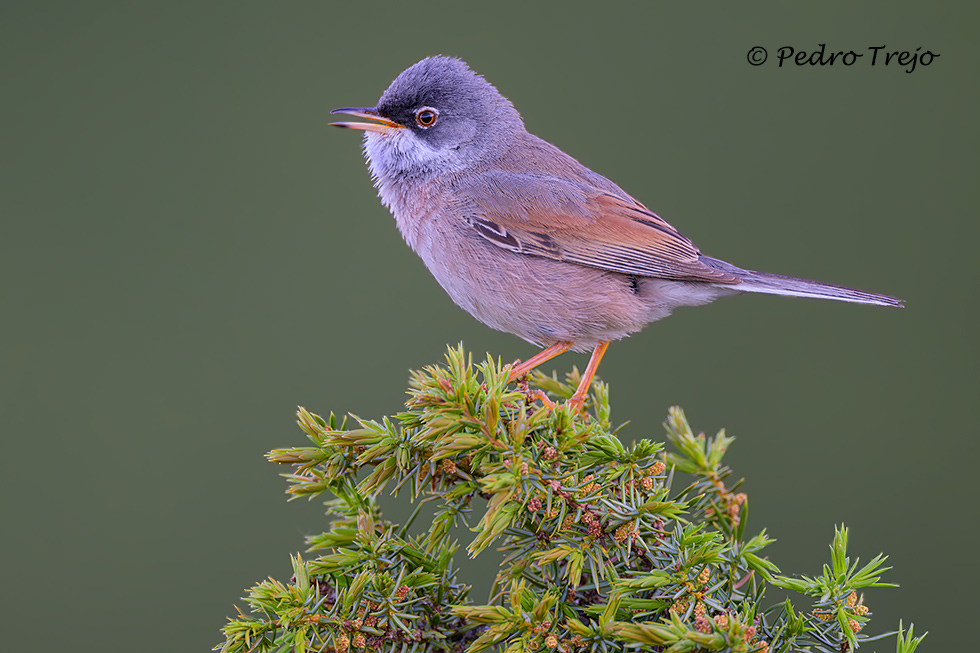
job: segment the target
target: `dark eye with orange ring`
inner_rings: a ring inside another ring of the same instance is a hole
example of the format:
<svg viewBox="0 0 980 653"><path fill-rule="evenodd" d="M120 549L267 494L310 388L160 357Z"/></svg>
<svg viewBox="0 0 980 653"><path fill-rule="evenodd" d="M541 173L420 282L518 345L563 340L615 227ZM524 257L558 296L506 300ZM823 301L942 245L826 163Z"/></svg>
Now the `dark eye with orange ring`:
<svg viewBox="0 0 980 653"><path fill-rule="evenodd" d="M436 121L438 117L438 113L436 110L429 108L423 108L416 112L415 118L418 125L423 128L431 127Z"/></svg>

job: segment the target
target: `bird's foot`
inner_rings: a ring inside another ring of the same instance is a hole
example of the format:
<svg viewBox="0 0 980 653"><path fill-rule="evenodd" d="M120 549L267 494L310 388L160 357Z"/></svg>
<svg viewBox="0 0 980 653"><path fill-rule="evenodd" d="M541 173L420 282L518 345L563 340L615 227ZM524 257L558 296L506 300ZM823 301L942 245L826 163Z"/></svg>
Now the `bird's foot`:
<svg viewBox="0 0 980 653"><path fill-rule="evenodd" d="M585 403L587 396L587 392L588 388L586 388L586 392L581 393L577 391L565 404L566 407L572 408L574 412L585 414Z"/></svg>
<svg viewBox="0 0 980 653"><path fill-rule="evenodd" d="M527 404L531 404L538 400L540 400L544 406L549 409L554 409L556 405L541 389L531 389L529 385L528 375L525 374L512 380L516 381L518 387L524 395Z"/></svg>
<svg viewBox="0 0 980 653"><path fill-rule="evenodd" d="M552 410L558 405L550 399L542 390L537 389L531 392L529 397L530 401L540 400L544 406L550 410Z"/></svg>

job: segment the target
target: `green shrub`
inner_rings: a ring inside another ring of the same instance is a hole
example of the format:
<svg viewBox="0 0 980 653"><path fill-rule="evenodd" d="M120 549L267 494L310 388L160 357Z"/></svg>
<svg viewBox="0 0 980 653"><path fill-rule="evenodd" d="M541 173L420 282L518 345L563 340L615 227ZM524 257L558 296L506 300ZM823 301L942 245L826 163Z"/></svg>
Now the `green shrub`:
<svg viewBox="0 0 980 653"><path fill-rule="evenodd" d="M252 614L240 613L226 624L221 651L403 651L627 651L849 651L874 638L866 634L870 615L860 591L882 585L885 557L880 555L863 566L847 557L847 529L836 530L829 562L818 577L786 576L763 553L771 540L764 531L747 532L748 501L725 483L730 473L721 463L732 437L694 435L682 411L672 407L665 425L674 453L665 453L663 443L643 440L624 447L610 426L607 386L598 382L592 390L592 414L577 413L564 406L545 407L531 400L537 388L556 398L569 398L577 382L576 371L564 383L537 373L521 385L507 384L507 367L490 359L475 368L461 348L449 350L447 364L413 372L407 411L378 422L356 418L358 429L299 409L299 423L314 446L273 450L268 459L295 467L287 477L291 498L328 496L329 530L306 539L312 559L293 558L294 577L287 583L271 579L255 585L246 599ZM460 544L452 536L459 523L476 533L465 549L473 557L495 544L505 555L485 604L474 603L454 563ZM408 494L417 509L404 525L384 520L376 498L385 489ZM912 653L921 639L898 629L898 653ZM765 595L771 585L795 596L770 606ZM413 521L432 514L432 521L418 536L408 534ZM679 490L679 472L692 482Z"/></svg>

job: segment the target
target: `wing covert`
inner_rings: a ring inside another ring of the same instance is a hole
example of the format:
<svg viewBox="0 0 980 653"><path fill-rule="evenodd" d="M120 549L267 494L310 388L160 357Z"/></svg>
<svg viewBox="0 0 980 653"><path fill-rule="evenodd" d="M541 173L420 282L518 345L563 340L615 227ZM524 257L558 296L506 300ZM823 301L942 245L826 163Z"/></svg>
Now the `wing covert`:
<svg viewBox="0 0 980 653"><path fill-rule="evenodd" d="M586 183L550 176L493 171L473 176L468 187L456 189L456 195L463 203L462 211L477 234L497 246L518 253L543 257L627 274L671 279L736 284L741 281L735 275L707 266L699 260L700 252L696 246L667 222L624 193L620 196Z"/></svg>

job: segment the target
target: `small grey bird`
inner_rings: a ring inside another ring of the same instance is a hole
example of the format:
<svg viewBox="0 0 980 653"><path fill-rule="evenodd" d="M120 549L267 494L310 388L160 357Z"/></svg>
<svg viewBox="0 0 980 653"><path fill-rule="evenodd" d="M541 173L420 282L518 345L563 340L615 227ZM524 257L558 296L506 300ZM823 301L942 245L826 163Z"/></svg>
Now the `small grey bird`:
<svg viewBox="0 0 980 653"><path fill-rule="evenodd" d="M746 270L704 255L680 232L617 186L547 142L527 132L518 111L491 84L458 59L439 56L425 59L399 74L373 108L339 108L332 112L367 118L373 122L338 122L335 126L364 131L364 151L382 202L391 210L401 234L454 301L487 326L516 335L545 350L510 370L512 380L567 350L594 352L570 404L581 409L598 365L610 341L620 339L667 315L676 307L704 304L722 296L746 291L901 307L902 300L824 283Z"/></svg>

